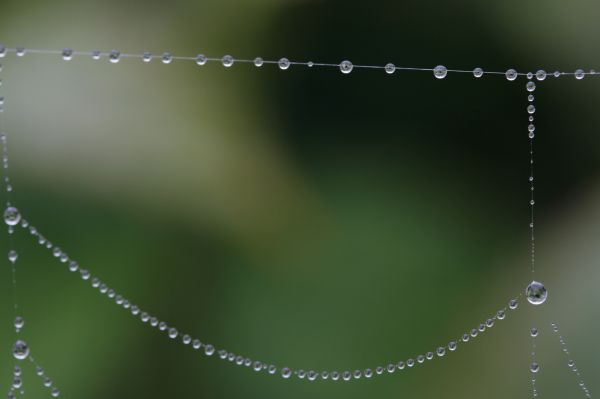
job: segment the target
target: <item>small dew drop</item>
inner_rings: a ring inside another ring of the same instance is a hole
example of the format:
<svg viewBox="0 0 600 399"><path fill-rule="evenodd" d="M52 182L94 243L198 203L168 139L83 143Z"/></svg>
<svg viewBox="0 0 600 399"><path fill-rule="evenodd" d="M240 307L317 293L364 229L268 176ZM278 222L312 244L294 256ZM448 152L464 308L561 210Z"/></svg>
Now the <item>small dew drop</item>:
<svg viewBox="0 0 600 399"><path fill-rule="evenodd" d="M442 65L439 65L435 67L433 71L434 76L438 79L442 79L446 77L447 75L447 69L446 67Z"/></svg>
<svg viewBox="0 0 600 399"><path fill-rule="evenodd" d="M538 329L534 327L532 329L531 327L530 333L531 337L537 337L538 335Z"/></svg>
<svg viewBox="0 0 600 399"><path fill-rule="evenodd" d="M533 81L529 81L528 83L527 81L526 87L527 91L531 92L535 91L536 87L536 85Z"/></svg>
<svg viewBox="0 0 600 399"><path fill-rule="evenodd" d="M384 68L386 73L389 74L393 74L395 72L396 68L394 64L390 63L387 63Z"/></svg>
<svg viewBox="0 0 600 399"><path fill-rule="evenodd" d="M344 74L348 74L352 72L353 68L353 63L347 60L345 60L341 62L339 66L340 67L340 71Z"/></svg>
<svg viewBox="0 0 600 399"><path fill-rule="evenodd" d="M256 67L260 67L263 66L264 62L263 58L259 57L256 57L253 62Z"/></svg>
<svg viewBox="0 0 600 399"><path fill-rule="evenodd" d="M484 72L482 68L476 68L473 70L473 74L475 78L479 78L483 76Z"/></svg>
<svg viewBox="0 0 600 399"><path fill-rule="evenodd" d="M278 61L278 65L281 70L287 70L290 66L291 65L290 61L286 58L282 58Z"/></svg>
<svg viewBox="0 0 600 399"><path fill-rule="evenodd" d="M25 322L23 318L21 316L17 316L15 319L14 324L16 331L19 332L23 327Z"/></svg>
<svg viewBox="0 0 600 399"><path fill-rule="evenodd" d="M207 61L207 57L205 55L201 54L199 54L195 59L196 64L200 66L201 66L205 65Z"/></svg>
<svg viewBox="0 0 600 399"><path fill-rule="evenodd" d="M512 311L513 310L517 309L518 305L518 301L516 299L512 299L509 303L509 307Z"/></svg>
<svg viewBox="0 0 600 399"><path fill-rule="evenodd" d="M73 57L73 50L69 48L66 48L62 50L62 56L63 60L68 61L70 61Z"/></svg>
<svg viewBox="0 0 600 399"><path fill-rule="evenodd" d="M16 251L14 250L10 250L8 254L8 258L11 263L14 264L15 264L18 258L18 255Z"/></svg>
<svg viewBox="0 0 600 399"><path fill-rule="evenodd" d="M503 320L505 318L505 314L506 314L504 310L499 310L497 313L497 319L499 320Z"/></svg>
<svg viewBox="0 0 600 399"><path fill-rule="evenodd" d="M27 358L29 354L29 348L25 341L19 340L18 339L13 346L13 348L12 352L15 359L19 360L23 360Z"/></svg>
<svg viewBox="0 0 600 399"><path fill-rule="evenodd" d="M150 62L152 58L152 54L149 52L144 52L142 58L143 62L148 63Z"/></svg>
<svg viewBox="0 0 600 399"><path fill-rule="evenodd" d="M451 341L448 345L448 349L451 351L455 351L457 347L457 343L455 341Z"/></svg>
<svg viewBox="0 0 600 399"><path fill-rule="evenodd" d="M17 225L20 221L21 220L21 216L17 208L10 206L8 207L7 207L4 213L4 219L5 223L9 226L13 226Z"/></svg>
<svg viewBox="0 0 600 399"><path fill-rule="evenodd" d="M538 372L540 368L538 363L534 362L533 362L530 367L530 371L533 373L537 373Z"/></svg>
<svg viewBox="0 0 600 399"><path fill-rule="evenodd" d="M222 57L221 61L223 66L227 68L231 67L234 63L234 58L230 55L226 55Z"/></svg>
<svg viewBox="0 0 600 399"><path fill-rule="evenodd" d="M169 64L172 62L173 58L171 54L167 52L166 52L162 54L161 59L162 63L165 64Z"/></svg>
<svg viewBox="0 0 600 399"><path fill-rule="evenodd" d="M585 76L585 72L581 69L577 69L574 74L575 78L578 80L580 80L584 78Z"/></svg>
<svg viewBox="0 0 600 399"><path fill-rule="evenodd" d="M514 81L517 77L517 71L514 69L510 69L506 71L505 75L507 80L512 81Z"/></svg>
<svg viewBox="0 0 600 399"><path fill-rule="evenodd" d="M109 61L112 63L118 63L120 60L121 55L120 52L116 50L112 50L109 54Z"/></svg>
<svg viewBox="0 0 600 399"><path fill-rule="evenodd" d="M543 70L538 70L536 73L536 78L538 81L542 81L546 79L547 75L545 71Z"/></svg>
<svg viewBox="0 0 600 399"><path fill-rule="evenodd" d="M99 60L101 56L101 52L99 50L96 50L92 51L92 59L97 60Z"/></svg>

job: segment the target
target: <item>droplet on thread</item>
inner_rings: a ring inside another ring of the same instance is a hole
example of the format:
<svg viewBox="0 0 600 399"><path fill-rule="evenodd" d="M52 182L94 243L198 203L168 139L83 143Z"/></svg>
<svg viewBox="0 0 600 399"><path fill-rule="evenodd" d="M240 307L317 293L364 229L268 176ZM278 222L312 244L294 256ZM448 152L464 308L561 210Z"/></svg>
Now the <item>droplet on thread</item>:
<svg viewBox="0 0 600 399"><path fill-rule="evenodd" d="M341 62L339 66L340 67L340 71L344 74L348 74L352 72L353 68L353 63L347 60L345 60Z"/></svg>
<svg viewBox="0 0 600 399"><path fill-rule="evenodd" d="M435 67L433 71L434 76L438 79L442 79L446 77L447 75L447 69L446 67L442 65L439 65Z"/></svg>

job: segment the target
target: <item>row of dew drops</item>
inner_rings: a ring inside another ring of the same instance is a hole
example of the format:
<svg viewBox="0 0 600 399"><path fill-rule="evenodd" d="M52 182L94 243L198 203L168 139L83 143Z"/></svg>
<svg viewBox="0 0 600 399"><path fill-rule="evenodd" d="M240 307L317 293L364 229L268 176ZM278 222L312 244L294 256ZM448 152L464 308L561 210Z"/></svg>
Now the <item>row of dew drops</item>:
<svg viewBox="0 0 600 399"><path fill-rule="evenodd" d="M350 74L353 70L355 66L351 61L345 60L337 64L317 64L311 61L305 62L293 62L286 58L281 58L277 61L267 61L260 57L256 57L253 61L245 60L238 60L230 55L225 55L220 60L221 64L227 68L232 67L236 61L245 62L251 62L257 67L261 67L266 64L277 64L281 70L288 70L292 64L304 65L309 67L318 66L338 66L340 70L343 74ZM191 57L174 57L170 52L165 52L160 55L154 55L149 52L144 52L141 56L126 54L122 55L120 51L114 50L106 53L96 50L89 54L95 60L99 60L106 55L111 63L117 63L124 57L129 57L140 58L147 63L153 59L158 58L164 64L170 64L175 58L193 58ZM387 63L383 68L387 74L392 74L398 69L411 69L433 71L433 75L438 79L443 79L447 76L448 72L465 72L467 71L449 70L444 65L439 65L432 69L408 68L398 68L392 63ZM556 71L550 74L543 70L539 70L534 74L530 72L526 74L528 80L534 77L540 81L545 80L548 75L559 77L566 74L564 72ZM72 60L75 55L81 55L70 48L66 48L61 51L62 60L68 61ZM598 74L595 70L591 70L587 73L582 69L577 69L573 74L576 79L580 80L584 78L586 74L594 75ZM194 59L196 63L201 66L210 61L216 60L199 53ZM516 80L520 74L514 69L509 69L504 73L507 80L512 81ZM473 77L480 78L486 73L483 69L478 67L472 70ZM24 56L28 51L23 47L17 47L15 50L16 55L20 57ZM4 57L8 49L0 44L0 57ZM370 68L382 68L375 66L366 66Z"/></svg>
<svg viewBox="0 0 600 399"><path fill-rule="evenodd" d="M145 312L102 282L87 270L79 267L78 263L70 258L66 253L46 239L38 230L22 218L17 208L10 206L4 211L4 221L11 228L18 225L27 230L35 237L40 245L52 251L52 255L62 263L67 264L71 272L79 272L82 279L91 282L91 286L114 301L119 306L130 311L131 314L139 318L142 322L166 332L169 338L174 339L179 337L184 345L190 345L197 350L202 349L207 356L217 354L219 358L243 366L249 367L256 371L267 371L270 375L279 372L284 379L289 379L293 374L299 378L314 381L319 377L323 380L348 381L352 379L369 378L374 376L414 367L417 364L423 364L427 360L431 360L435 357L443 357L449 352L454 352L457 348L459 342L466 343L493 326L496 320L503 320L506 316L506 308L499 310L495 315L463 335L458 340L449 342L447 346L441 346L437 349L407 360L389 364L385 367L379 366L374 369L367 368L363 370L347 371L325 371L319 372L315 371L293 370L285 366L279 370L276 366L236 355L223 349L217 350L213 345L204 343L186 334L181 335L176 328L168 326L167 323ZM13 355L17 358L23 358L27 345L23 342L13 348ZM519 306L516 298L508 303L508 309L514 310ZM12 250L9 254L9 259L13 264L17 259L17 253ZM15 327L19 328L15 323Z"/></svg>

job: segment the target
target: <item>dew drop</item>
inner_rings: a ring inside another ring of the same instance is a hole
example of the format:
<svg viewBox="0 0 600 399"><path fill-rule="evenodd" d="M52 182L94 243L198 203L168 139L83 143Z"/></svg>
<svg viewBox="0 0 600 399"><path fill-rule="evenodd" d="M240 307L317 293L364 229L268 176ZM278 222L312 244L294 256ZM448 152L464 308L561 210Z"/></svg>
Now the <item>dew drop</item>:
<svg viewBox="0 0 600 399"><path fill-rule="evenodd" d="M55 387L53 388L52 388L51 392L51 396L54 397L59 397L60 393L59 389Z"/></svg>
<svg viewBox="0 0 600 399"><path fill-rule="evenodd" d="M538 372L540 368L538 363L534 362L533 362L530 367L530 371L533 373L537 373Z"/></svg>
<svg viewBox="0 0 600 399"><path fill-rule="evenodd" d="M533 81L529 81L528 83L527 81L526 87L527 91L531 92L535 91L536 87L536 85Z"/></svg>
<svg viewBox="0 0 600 399"><path fill-rule="evenodd" d="M109 61L112 63L118 63L120 60L121 55L120 52L116 50L112 50L109 54Z"/></svg>
<svg viewBox="0 0 600 399"><path fill-rule="evenodd" d="M312 61L309 61L307 64L308 67L311 68L315 65L314 64Z"/></svg>
<svg viewBox="0 0 600 399"><path fill-rule="evenodd" d="M451 341L448 345L448 349L451 351L455 351L457 347L457 343L455 341Z"/></svg>
<svg viewBox="0 0 600 399"><path fill-rule="evenodd" d="M226 55L224 56L223 56L221 61L223 66L228 68L232 66L234 63L234 58L230 55Z"/></svg>
<svg viewBox="0 0 600 399"><path fill-rule="evenodd" d="M466 343L467 342L470 340L470 335L468 333L464 333L462 337L462 341Z"/></svg>
<svg viewBox="0 0 600 399"><path fill-rule="evenodd" d="M575 364L573 360L569 360L568 363L567 362L569 368L573 368Z"/></svg>
<svg viewBox="0 0 600 399"><path fill-rule="evenodd" d="M447 75L447 69L446 67L442 65L439 65L435 67L433 71L434 76L438 79L442 79L446 77Z"/></svg>
<svg viewBox="0 0 600 399"><path fill-rule="evenodd" d="M72 59L73 55L73 50L69 48L66 48L62 50L62 56L63 60L68 61L69 61Z"/></svg>
<svg viewBox="0 0 600 399"><path fill-rule="evenodd" d="M205 55L199 54L195 59L196 64L200 66L201 66L205 65L207 61L207 57Z"/></svg>
<svg viewBox="0 0 600 399"><path fill-rule="evenodd" d="M309 370L307 377L309 381L315 381L318 376L318 373L313 370Z"/></svg>
<svg viewBox="0 0 600 399"><path fill-rule="evenodd" d="M14 324L16 331L19 332L23 327L25 322L23 318L21 316L17 316L15 319Z"/></svg>
<svg viewBox="0 0 600 399"><path fill-rule="evenodd" d="M536 110L534 105L529 105L527 108L527 112L530 114L534 114Z"/></svg>
<svg viewBox="0 0 600 399"><path fill-rule="evenodd" d="M17 47L16 50L16 56L19 57L23 57L26 53L26 49L23 47Z"/></svg>
<svg viewBox="0 0 600 399"><path fill-rule="evenodd" d="M260 67L263 66L264 62L264 60L260 57L256 57L253 62L256 67Z"/></svg>
<svg viewBox="0 0 600 399"><path fill-rule="evenodd" d="M528 136L531 140L532 139L535 137L535 133L532 131L531 130L528 134Z"/></svg>
<svg viewBox="0 0 600 399"><path fill-rule="evenodd" d="M19 360L23 360L27 358L29 354L29 348L26 343L25 341L19 340L18 339L13 346L12 352L15 359Z"/></svg>
<svg viewBox="0 0 600 399"><path fill-rule="evenodd" d="M96 50L92 51L92 58L95 60L99 60L101 56L101 52L99 50Z"/></svg>
<svg viewBox="0 0 600 399"><path fill-rule="evenodd" d="M484 72L482 68L475 68L473 71L473 73L474 77L479 78L483 76Z"/></svg>
<svg viewBox="0 0 600 399"><path fill-rule="evenodd" d="M368 368L364 370L364 376L367 378L371 378L373 374L373 370Z"/></svg>
<svg viewBox="0 0 600 399"><path fill-rule="evenodd" d="M178 335L178 333L177 329L173 328L170 328L168 332L168 334L171 339L175 339Z"/></svg>
<svg viewBox="0 0 600 399"><path fill-rule="evenodd" d="M486 322L486 326L489 328L493 327L494 325L494 321L492 319L488 319Z"/></svg>
<svg viewBox="0 0 600 399"><path fill-rule="evenodd" d="M425 359L425 356L422 355L418 355L417 358L417 362L420 364L424 363Z"/></svg>
<svg viewBox="0 0 600 399"><path fill-rule="evenodd" d="M356 379L360 379L362 375L362 372L359 370L355 370L353 373L353 377Z"/></svg>
<svg viewBox="0 0 600 399"><path fill-rule="evenodd" d="M396 68L394 64L390 63L387 63L384 68L386 73L389 74L393 74L395 72Z"/></svg>
<svg viewBox="0 0 600 399"><path fill-rule="evenodd" d="M403 361L399 361L397 365L398 370L403 370L405 367L405 362Z"/></svg>
<svg viewBox="0 0 600 399"><path fill-rule="evenodd" d="M547 297L547 291L542 283L536 281L532 281L526 289L526 295L527 299L530 303L534 305L538 305L542 304L546 301Z"/></svg>
<svg viewBox="0 0 600 399"><path fill-rule="evenodd" d="M351 375L350 371L345 371L342 373L342 377L344 381L349 381L351 377Z"/></svg>
<svg viewBox="0 0 600 399"><path fill-rule="evenodd" d="M538 335L538 329L534 327L532 329L531 327L530 333L531 337L537 337Z"/></svg>
<svg viewBox="0 0 600 399"><path fill-rule="evenodd" d="M517 71L514 69L510 69L506 71L505 75L507 80L512 81L514 81L517 77Z"/></svg>
<svg viewBox="0 0 600 399"><path fill-rule="evenodd" d="M205 345L204 351L207 356L212 356L214 354L215 350L214 346L209 344L210 345Z"/></svg>
<svg viewBox="0 0 600 399"><path fill-rule="evenodd" d="M340 67L340 71L344 74L348 74L352 72L353 68L353 63L347 60L345 60L341 62L339 66Z"/></svg>
<svg viewBox="0 0 600 399"><path fill-rule="evenodd" d="M414 359L411 358L406 361L406 365L410 368L412 368L414 365L415 364Z"/></svg>
<svg viewBox="0 0 600 399"><path fill-rule="evenodd" d="M561 73L559 71L555 71L554 73L554 77L557 78L561 76Z"/></svg>
<svg viewBox="0 0 600 399"><path fill-rule="evenodd" d="M10 250L8 254L8 258L11 263L14 264L16 263L18 256L17 252L14 250Z"/></svg>
<svg viewBox="0 0 600 399"><path fill-rule="evenodd" d="M0 44L0 58L4 58L6 55L6 47L4 45Z"/></svg>
<svg viewBox="0 0 600 399"><path fill-rule="evenodd" d="M547 75L545 71L543 70L538 70L536 73L536 78L538 81L542 81L546 79Z"/></svg>
<svg viewBox="0 0 600 399"><path fill-rule="evenodd" d="M338 380L340 375L339 376L339 372L335 371L332 371L331 373L331 377L333 381L337 381Z"/></svg>
<svg viewBox="0 0 600 399"><path fill-rule="evenodd" d="M172 62L173 58L171 54L167 52L166 52L162 54L161 59L162 63L165 64L169 64Z"/></svg>
<svg viewBox="0 0 600 399"><path fill-rule="evenodd" d="M7 207L4 213L4 219L5 223L9 226L13 226L17 225L20 221L21 220L21 216L17 208L10 206L8 207Z"/></svg>
<svg viewBox="0 0 600 399"><path fill-rule="evenodd" d="M503 320L505 317L505 311L503 310L499 310L497 313L497 319L499 320Z"/></svg>
<svg viewBox="0 0 600 399"><path fill-rule="evenodd" d="M290 66L291 63L290 62L287 58L282 58L278 61L278 65L281 70L287 70Z"/></svg>
<svg viewBox="0 0 600 399"><path fill-rule="evenodd" d="M585 72L581 69L577 69L574 74L575 78L578 80L580 80L584 78L585 76Z"/></svg>
<svg viewBox="0 0 600 399"><path fill-rule="evenodd" d="M512 311L513 310L517 309L518 305L518 301L516 299L512 299L509 303L509 307Z"/></svg>
<svg viewBox="0 0 600 399"><path fill-rule="evenodd" d="M439 357L443 357L444 356L446 352L444 347L438 347L436 351L436 352Z"/></svg>
<svg viewBox="0 0 600 399"><path fill-rule="evenodd" d="M152 57L152 54L149 52L144 52L142 58L143 62L147 63L151 61Z"/></svg>

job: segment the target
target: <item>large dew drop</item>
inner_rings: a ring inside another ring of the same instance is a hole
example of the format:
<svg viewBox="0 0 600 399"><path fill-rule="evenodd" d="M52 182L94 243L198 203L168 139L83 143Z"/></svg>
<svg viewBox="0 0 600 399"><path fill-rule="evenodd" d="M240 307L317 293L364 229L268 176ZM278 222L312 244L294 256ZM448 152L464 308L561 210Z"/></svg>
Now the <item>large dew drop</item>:
<svg viewBox="0 0 600 399"><path fill-rule="evenodd" d="M13 226L17 225L20 221L21 220L21 216L17 208L9 206L10 207L7 207L4 213L4 219L5 223L9 226Z"/></svg>
<svg viewBox="0 0 600 399"><path fill-rule="evenodd" d="M527 299L530 303L534 305L538 305L542 304L546 301L547 297L547 291L542 283L536 281L532 281L529 285L526 290L526 295Z"/></svg>
<svg viewBox="0 0 600 399"><path fill-rule="evenodd" d="M23 360L27 358L29 354L29 348L26 343L25 341L19 340L14 344L13 349L13 356L18 360Z"/></svg>

